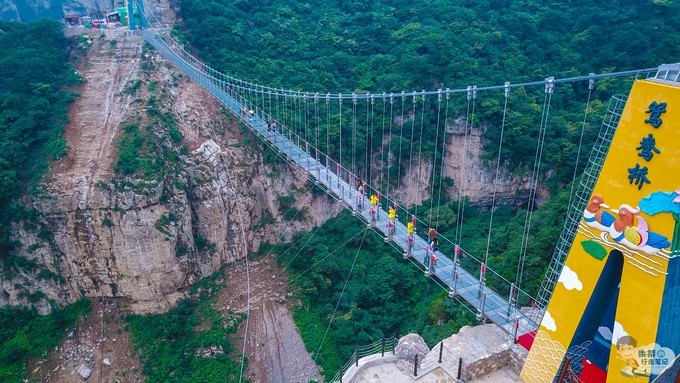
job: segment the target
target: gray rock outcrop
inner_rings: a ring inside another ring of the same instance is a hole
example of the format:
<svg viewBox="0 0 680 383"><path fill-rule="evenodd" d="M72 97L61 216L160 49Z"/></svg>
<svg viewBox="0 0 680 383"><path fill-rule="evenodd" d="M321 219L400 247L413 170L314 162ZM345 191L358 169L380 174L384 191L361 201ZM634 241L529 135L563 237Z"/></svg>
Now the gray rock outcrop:
<svg viewBox="0 0 680 383"><path fill-rule="evenodd" d="M413 364L416 354L420 363L429 352L429 348L421 336L417 334L409 334L399 339L399 342L395 349L395 354L399 360Z"/></svg>
<svg viewBox="0 0 680 383"><path fill-rule="evenodd" d="M25 199L23 204L35 212L29 220L15 223L13 238L19 245L14 255L27 266L0 271L0 305L35 305L42 314L50 311L50 301L62 306L84 297L124 297L130 300L130 308L137 313L162 312L173 306L190 284L215 272L223 265L239 260L265 242L272 243L288 240L298 231L323 222L339 212L340 207L323 194L314 196L306 186L306 177L285 164L265 165L262 151L255 145L243 145L246 137L208 94L153 51L141 52L142 40L122 31L86 32L95 34L85 62L78 69L85 79L80 98L71 107L71 120L65 134L69 142L69 155L55 163L40 192ZM141 129L152 129L154 139L174 166L159 176L123 176L113 171L118 155L117 141L129 121L136 121ZM184 138L176 147L168 137L167 127L154 123L145 100L157 99L158 113L171 116ZM284 219L279 197L295 193L294 206L302 212L293 220ZM137 81L141 81L136 92L128 89Z"/></svg>

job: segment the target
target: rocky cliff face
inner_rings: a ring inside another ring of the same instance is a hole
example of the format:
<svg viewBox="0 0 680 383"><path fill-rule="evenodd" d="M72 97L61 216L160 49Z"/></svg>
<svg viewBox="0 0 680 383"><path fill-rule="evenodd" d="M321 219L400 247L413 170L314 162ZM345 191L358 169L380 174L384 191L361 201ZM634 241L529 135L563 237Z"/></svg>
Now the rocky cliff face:
<svg viewBox="0 0 680 383"><path fill-rule="evenodd" d="M473 126L466 139L464 118L459 118L447 127L447 140L444 169L444 175L454 180L454 186L448 191L453 198L457 198L461 195L468 196L474 205L482 207L491 207L496 189L496 206L504 204L519 206L525 204L531 187L530 174L521 173L515 174L508 172L506 164L501 164L498 179L496 179L496 160L486 163L481 160L484 145L482 135L488 127L482 124ZM538 196L543 195L544 191L539 190Z"/></svg>
<svg viewBox="0 0 680 383"><path fill-rule="evenodd" d="M55 164L39 195L27 199L24 203L38 212L33 220L17 223L15 240L20 244L17 255L29 260L26 267L0 271L0 305L33 303L43 312L49 311L49 299L64 305L82 297L128 297L134 311L141 313L163 311L172 306L188 285L257 249L262 242L277 242L337 214L340 208L323 195L314 197L306 185L306 178L284 164L266 165L258 145L243 145L246 140L256 141L206 93L153 51L143 51L141 39L124 31L90 31L92 35L81 40L92 45L78 66L85 80L80 98L73 104L66 133L69 144L69 155ZM113 171L119 148L117 143L125 133L122 126L136 120L141 129L150 129L165 164L163 177L147 179L137 176L125 176ZM155 125L152 112L171 117L185 138L174 146L166 124ZM293 208L302 211L293 221L285 221L279 196L295 193L297 201Z"/></svg>
<svg viewBox="0 0 680 383"><path fill-rule="evenodd" d="M464 117L459 117L448 124L446 128L446 142L444 158L443 176L453 179L453 186L441 192L448 193L455 201L460 195L469 197L471 203L482 208L491 208L494 197L494 188L496 192L496 206L506 204L517 206L525 205L531 188L530 174L514 174L508 171L506 166L501 164L499 176L496 181L496 162L486 163L482 160L484 142L482 136L487 126L483 125L475 125L468 133L466 138ZM432 193L432 158L425 158L421 161L415 160L411 169L406 169L399 186L394 192L397 201L407 205L412 205L429 198ZM539 189L537 196L540 202L547 197L547 191ZM439 185L435 185L434 195L437 195ZM402 123L395 120L395 124Z"/></svg>

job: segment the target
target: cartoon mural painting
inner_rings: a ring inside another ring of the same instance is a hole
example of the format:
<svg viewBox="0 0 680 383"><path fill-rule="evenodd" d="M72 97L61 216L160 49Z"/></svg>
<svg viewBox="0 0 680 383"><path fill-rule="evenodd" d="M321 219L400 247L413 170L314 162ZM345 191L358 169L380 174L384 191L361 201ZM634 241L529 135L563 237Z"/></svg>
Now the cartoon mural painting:
<svg viewBox="0 0 680 383"><path fill-rule="evenodd" d="M606 211L603 211L602 208L610 208L604 202L604 200L602 196L598 194L594 194L590 200L583 215L583 219L586 224L601 231L608 231L611 225L614 223L615 219L613 215Z"/></svg>
<svg viewBox="0 0 680 383"><path fill-rule="evenodd" d="M637 375L637 371L641 364L637 360L635 354L635 350L637 346L637 341L633 337L626 335L619 338L616 344L618 354L617 358L625 361L625 365L621 372L622 375L628 377L633 377Z"/></svg>
<svg viewBox="0 0 680 383"><path fill-rule="evenodd" d="M638 250L648 254L655 254L672 245L666 237L660 234L650 231L646 220L639 214L644 211L639 208L634 208L628 204L621 204L619 208L610 210L616 213L616 216L606 211L601 208L609 208L604 202L604 198L599 194L593 194L593 195L583 214L583 222L587 225L609 235L611 240L632 250ZM660 206L661 201L654 204L656 209L663 209L666 205ZM680 212L680 203L676 203L677 209ZM592 237L597 237L592 233L587 233ZM678 213L678 219L680 219L680 213ZM680 201L680 197L676 198Z"/></svg>
<svg viewBox="0 0 680 383"><path fill-rule="evenodd" d="M622 204L618 210L618 217L609 228L609 233L613 240L635 250L640 250L648 254L655 254L661 250L671 245L665 236L649 231L648 224L639 214L642 210L634 208L626 204Z"/></svg>
<svg viewBox="0 0 680 383"><path fill-rule="evenodd" d="M654 215L660 213L670 213L674 219L675 225L673 233L672 243L670 255L671 257L680 256L680 189L673 192L667 192L661 191L652 193L641 200L639 204L641 211L649 215Z"/></svg>

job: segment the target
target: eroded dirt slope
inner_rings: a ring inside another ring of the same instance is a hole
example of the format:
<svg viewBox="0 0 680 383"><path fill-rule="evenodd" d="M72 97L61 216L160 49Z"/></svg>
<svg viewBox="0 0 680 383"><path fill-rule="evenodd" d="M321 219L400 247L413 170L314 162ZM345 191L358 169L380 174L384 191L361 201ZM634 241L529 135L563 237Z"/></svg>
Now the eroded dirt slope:
<svg viewBox="0 0 680 383"><path fill-rule="evenodd" d="M112 165L116 157L115 138L128 112L133 95L125 90L136 77L140 68L141 38L121 28L120 30L92 30L85 33L81 38L89 40L92 44L76 66L85 81L78 89L80 96L73 104L69 112L70 121L65 132L69 147L68 155L53 165L50 181L64 190L69 189L78 189L83 193L82 200L86 200L88 192L98 180L108 180L112 175Z"/></svg>
<svg viewBox="0 0 680 383"><path fill-rule="evenodd" d="M295 302L291 302L285 288L285 273L278 277L281 272L272 254L250 261L251 310L249 327L247 335L246 352L249 360L247 376L253 382L269 382L278 383L301 382L306 383L313 380L319 382L323 381L311 356L307 351L292 317L291 310ZM227 286L220 294L221 309L246 312L246 272L245 263L241 262L226 271L225 279ZM245 329L243 325L239 331L240 339L233 345L241 349Z"/></svg>

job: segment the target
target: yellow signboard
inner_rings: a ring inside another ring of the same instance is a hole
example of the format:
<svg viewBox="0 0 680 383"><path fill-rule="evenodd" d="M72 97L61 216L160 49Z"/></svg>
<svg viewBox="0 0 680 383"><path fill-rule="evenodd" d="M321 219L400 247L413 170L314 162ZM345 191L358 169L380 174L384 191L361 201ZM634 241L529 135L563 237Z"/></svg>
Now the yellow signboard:
<svg viewBox="0 0 680 383"><path fill-rule="evenodd" d="M585 383L640 382L650 381L672 362L680 350L680 321L673 317L673 312L680 313L680 299L673 299L674 294L680 294L680 257L680 220L680 141L676 137L680 123L680 88L677 84L640 80L635 83L625 107L598 180L595 186L541 325L521 375L524 382L552 382L568 355L570 362L569 372Z"/></svg>

